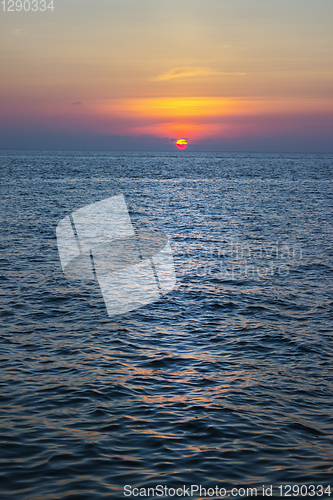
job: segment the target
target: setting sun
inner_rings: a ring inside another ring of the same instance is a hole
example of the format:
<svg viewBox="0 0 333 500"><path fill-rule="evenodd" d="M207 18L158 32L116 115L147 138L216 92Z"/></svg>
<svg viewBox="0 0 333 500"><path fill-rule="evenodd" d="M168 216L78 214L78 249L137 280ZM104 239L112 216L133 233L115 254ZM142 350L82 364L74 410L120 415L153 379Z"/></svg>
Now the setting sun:
<svg viewBox="0 0 333 500"><path fill-rule="evenodd" d="M181 140L178 140L176 144L177 144L177 148L181 150L186 149L187 147L187 141L183 139L179 139Z"/></svg>

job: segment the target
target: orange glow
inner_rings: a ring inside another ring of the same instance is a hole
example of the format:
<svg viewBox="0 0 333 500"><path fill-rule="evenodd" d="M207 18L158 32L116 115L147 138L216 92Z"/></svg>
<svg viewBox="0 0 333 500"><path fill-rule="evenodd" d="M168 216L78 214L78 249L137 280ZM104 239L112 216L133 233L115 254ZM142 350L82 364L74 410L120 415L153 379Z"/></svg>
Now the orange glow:
<svg viewBox="0 0 333 500"><path fill-rule="evenodd" d="M211 97L207 98L201 97L175 98L169 97L161 98L126 98L103 101L93 101L86 106L88 113L103 120L104 132L114 133L114 128L109 130L106 124L107 120L113 121L118 120L118 133L128 133L133 136L150 135L160 137L187 137L191 143L208 138L221 137L235 137L242 134L255 133L259 135L266 132L260 124L260 117L276 117L276 123L279 124L279 117L308 113L315 111L327 111L327 104L325 100L320 101L271 98L266 100L258 99L225 98ZM253 124L259 117L258 124ZM248 120L252 120L250 126Z"/></svg>
<svg viewBox="0 0 333 500"><path fill-rule="evenodd" d="M255 99L250 100L233 98L209 98L194 97L190 98L161 98L117 99L109 101L97 102L91 105L98 114L109 114L110 116L115 113L126 116L145 118L156 118L162 120L183 120L203 117L209 118L234 115L243 116L245 115L284 114L288 112L297 112L305 109L307 111L327 111L328 108L333 108L326 101L285 99L271 99L267 100Z"/></svg>
<svg viewBox="0 0 333 500"><path fill-rule="evenodd" d="M240 113L244 112L244 106L253 110L253 102L249 101L247 102L229 99L193 97L191 98L170 98L151 98L129 99L121 99L107 103L104 102L96 105L96 110L106 113L112 111L116 111L122 114L126 114L130 113L135 116L140 116L141 118L156 117L165 119L167 118L180 119L207 116L218 116L222 114L228 114L237 112Z"/></svg>

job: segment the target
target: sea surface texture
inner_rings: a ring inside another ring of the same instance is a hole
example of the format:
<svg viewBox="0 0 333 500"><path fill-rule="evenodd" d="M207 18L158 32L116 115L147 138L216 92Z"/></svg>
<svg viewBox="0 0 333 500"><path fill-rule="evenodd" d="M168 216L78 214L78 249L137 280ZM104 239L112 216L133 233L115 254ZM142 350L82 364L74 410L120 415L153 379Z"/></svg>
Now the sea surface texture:
<svg viewBox="0 0 333 500"><path fill-rule="evenodd" d="M262 487L273 486L273 498L277 498L287 485L303 485L303 498L333 498L333 251L332 198L333 159L331 155L218 153L88 152L2 151L0 155L2 219L0 279L2 287L1 315L0 442L0 499L5 500L88 500L132 498L160 485L171 489L165 497L151 490L149 498L177 498L174 489L196 485L205 488L225 488L230 498L245 498L246 487L256 487L262 497ZM62 272L56 240L57 223L75 210L118 194L124 195L133 225L137 230L162 232L170 239L177 279L174 289L157 301L127 314L109 317L97 281L69 281ZM195 493L192 498L219 498L203 491ZM239 494L231 488L244 488Z"/></svg>

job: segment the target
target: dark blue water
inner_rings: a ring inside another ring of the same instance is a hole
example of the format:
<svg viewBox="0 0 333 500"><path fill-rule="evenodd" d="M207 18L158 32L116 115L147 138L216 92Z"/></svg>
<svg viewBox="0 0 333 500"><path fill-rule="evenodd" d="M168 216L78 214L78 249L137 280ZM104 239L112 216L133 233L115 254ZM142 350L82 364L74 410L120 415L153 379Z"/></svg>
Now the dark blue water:
<svg viewBox="0 0 333 500"><path fill-rule="evenodd" d="M330 498L328 489L322 496L320 488L330 485L333 498L333 298L332 197L333 159L331 155L195 153L0 152L2 205L1 270L2 297L1 318L1 390L0 498L6 500L86 500L124 498L124 486L151 488L161 485L173 488L194 485L232 489L273 485L274 497L280 495L279 484L315 486L315 497L309 488L307 498ZM177 274L177 287L161 300L123 316L108 318L100 291L94 282L68 282L62 272L54 232L59 221L74 210L119 193L124 195L136 228L162 231L170 237ZM217 498L211 496L197 493L192 498ZM242 491L231 498L245 498Z"/></svg>

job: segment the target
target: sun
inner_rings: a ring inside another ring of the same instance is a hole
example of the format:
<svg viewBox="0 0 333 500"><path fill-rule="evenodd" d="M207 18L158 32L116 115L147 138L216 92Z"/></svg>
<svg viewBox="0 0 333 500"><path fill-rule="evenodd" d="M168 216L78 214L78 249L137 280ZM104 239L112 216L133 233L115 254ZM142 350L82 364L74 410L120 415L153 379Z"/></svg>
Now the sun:
<svg viewBox="0 0 333 500"><path fill-rule="evenodd" d="M182 150L187 148L187 144L188 144L186 140L184 139L179 139L176 144L178 149L181 149Z"/></svg>

